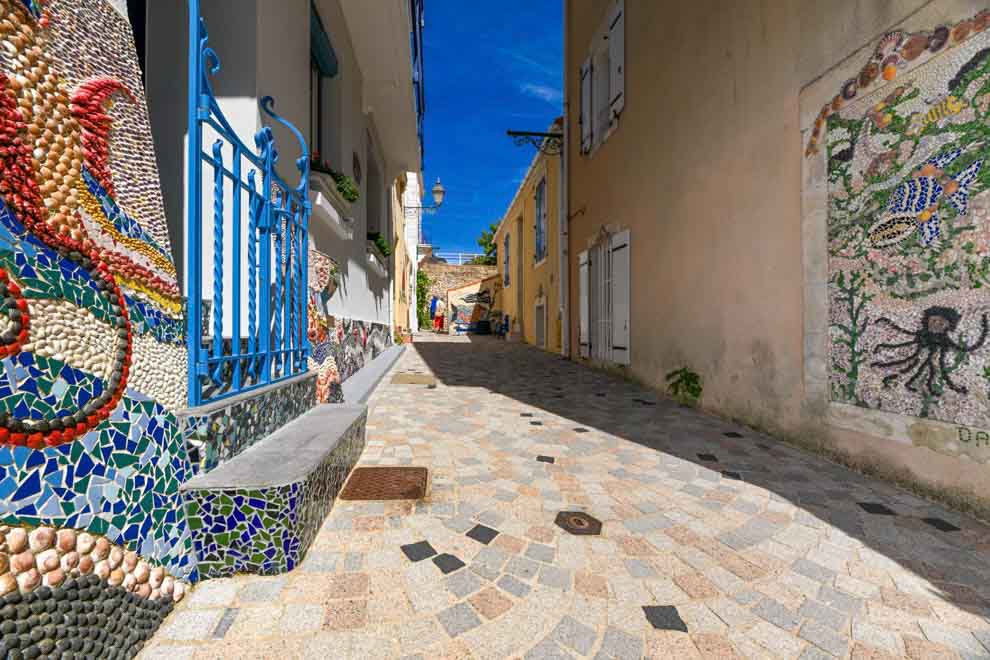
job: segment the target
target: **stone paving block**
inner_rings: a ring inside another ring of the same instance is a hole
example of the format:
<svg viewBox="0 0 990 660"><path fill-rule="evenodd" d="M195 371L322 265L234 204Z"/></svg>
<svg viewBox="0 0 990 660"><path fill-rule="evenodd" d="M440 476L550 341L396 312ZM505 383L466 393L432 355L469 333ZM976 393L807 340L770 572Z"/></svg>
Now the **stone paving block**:
<svg viewBox="0 0 990 660"><path fill-rule="evenodd" d="M257 578L242 587L237 593L237 601L243 603L271 602L276 601L287 582L287 577L277 577L273 578Z"/></svg>
<svg viewBox="0 0 990 660"><path fill-rule="evenodd" d="M187 606L184 610L179 611L170 616L161 630L161 636L168 640L193 641L200 641L212 639L214 631L225 613L225 609L220 608L212 609L191 608Z"/></svg>
<svg viewBox="0 0 990 660"><path fill-rule="evenodd" d="M471 607L466 603L460 603L437 614L437 618L448 634L452 637L456 637L480 625L481 621Z"/></svg>
<svg viewBox="0 0 990 660"><path fill-rule="evenodd" d="M470 571L457 571L449 576L444 580L446 588L459 598L464 598L482 588L483 583L475 574Z"/></svg>
<svg viewBox="0 0 990 660"><path fill-rule="evenodd" d="M982 654L986 654L987 650L976 638L971 632L931 621L919 620L919 624L926 637L931 641L951 648L962 654L972 654L978 657Z"/></svg>
<svg viewBox="0 0 990 660"><path fill-rule="evenodd" d="M834 579L836 575L835 571L805 559L799 559L792 564L792 568L795 572L818 582L828 582Z"/></svg>
<svg viewBox="0 0 990 660"><path fill-rule="evenodd" d="M791 631L795 630L800 622L800 618L796 613L780 603L770 598L764 598L755 605L752 610L755 614L767 621L784 630Z"/></svg>
<svg viewBox="0 0 990 660"><path fill-rule="evenodd" d="M538 579L538 583L550 587L564 591L569 591L571 587L571 583L572 571L554 566L543 566L540 570Z"/></svg>
<svg viewBox="0 0 990 660"><path fill-rule="evenodd" d="M643 643L642 639L635 637L624 631L613 626L608 628L605 632L604 638L598 655L605 654L603 657L610 657L619 660L640 660L643 650Z"/></svg>
<svg viewBox="0 0 990 660"><path fill-rule="evenodd" d="M824 626L813 621L807 621L801 627L798 634L803 639L824 650L834 656L839 657L844 657L848 649L849 643L847 638Z"/></svg>
<svg viewBox="0 0 990 660"><path fill-rule="evenodd" d="M823 585L820 589L818 595L818 601L835 609L851 614L857 614L862 608L863 603L862 599L838 591L827 585Z"/></svg>
<svg viewBox="0 0 990 660"><path fill-rule="evenodd" d="M208 580L199 582L187 598L186 606L191 608L224 607L233 604L241 585L238 581L228 578Z"/></svg>
<svg viewBox="0 0 990 660"><path fill-rule="evenodd" d="M512 575L504 575L495 582L501 589L519 598L523 598L527 596L532 589L529 585L519 580Z"/></svg>
<svg viewBox="0 0 990 660"><path fill-rule="evenodd" d="M533 578L537 573L540 567L538 563L522 557L512 557L508 562L505 568L506 572L518 577L528 580Z"/></svg>
<svg viewBox="0 0 990 660"><path fill-rule="evenodd" d="M845 613L836 610L816 601L810 600L806 600L798 611L798 615L812 620L830 629L838 631L845 627L848 617Z"/></svg>
<svg viewBox="0 0 990 660"><path fill-rule="evenodd" d="M656 577L658 573L651 564L645 561L638 559L625 559L624 564L626 569L632 577L642 579Z"/></svg>
<svg viewBox="0 0 990 660"><path fill-rule="evenodd" d="M591 651L598 636L595 630L581 623L569 616L564 616L548 637L563 646L572 650L582 656L588 655Z"/></svg>
<svg viewBox="0 0 990 660"><path fill-rule="evenodd" d="M756 624L747 632L747 636L764 648L783 658L797 658L805 648L805 644L801 639L767 622L763 621Z"/></svg>
<svg viewBox="0 0 990 660"><path fill-rule="evenodd" d="M860 642L868 646L877 648L896 656L902 653L901 646L898 635L881 627L862 621L854 621L852 625L852 639L857 642Z"/></svg>
<svg viewBox="0 0 990 660"><path fill-rule="evenodd" d="M552 563L556 555L556 549L551 546L534 543L531 543L526 550L525 555L527 558L547 563Z"/></svg>
<svg viewBox="0 0 990 660"><path fill-rule="evenodd" d="M560 647L557 643L548 638L538 643L523 656L524 660L572 660L573 656Z"/></svg>

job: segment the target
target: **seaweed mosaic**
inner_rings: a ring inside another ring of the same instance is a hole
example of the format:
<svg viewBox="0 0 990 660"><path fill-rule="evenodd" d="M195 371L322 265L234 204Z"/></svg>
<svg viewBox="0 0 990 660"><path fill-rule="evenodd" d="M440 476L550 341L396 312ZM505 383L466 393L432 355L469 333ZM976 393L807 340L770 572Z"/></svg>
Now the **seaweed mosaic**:
<svg viewBox="0 0 990 660"><path fill-rule="evenodd" d="M304 481L266 488L225 490L187 490L189 523L192 530L201 576L207 578L227 576L237 573L277 574L291 570L301 562L320 527L328 514L350 471L359 459L364 447L366 417L362 416L348 429L332 452Z"/></svg>
<svg viewBox="0 0 990 660"><path fill-rule="evenodd" d="M178 485L189 476L190 466L174 413L185 404L185 357L181 299L171 255L141 77L128 21L104 0L0 0L0 423L0 527L41 526L94 534L183 580L198 577ZM29 569L17 575L16 592L31 593L37 582ZM0 581L0 597L15 589L8 579ZM121 584L129 594L141 588L134 579ZM53 567L44 579L69 569ZM0 561L0 579L11 567Z"/></svg>
<svg viewBox="0 0 990 660"><path fill-rule="evenodd" d="M969 19L911 35L897 30L884 36L859 74L845 83L833 101L822 110L808 146L808 154L816 152L822 129L827 150L828 192L830 387L832 401L968 426L990 426L990 168L990 10Z"/></svg>

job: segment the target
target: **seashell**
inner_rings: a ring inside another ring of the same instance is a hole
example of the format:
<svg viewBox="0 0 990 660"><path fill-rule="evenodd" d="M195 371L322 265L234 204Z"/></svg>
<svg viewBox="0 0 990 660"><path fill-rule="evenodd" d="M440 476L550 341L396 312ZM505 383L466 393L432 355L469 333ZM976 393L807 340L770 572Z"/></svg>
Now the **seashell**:
<svg viewBox="0 0 990 660"><path fill-rule="evenodd" d="M78 565L78 569L81 574L88 574L92 571L94 563L92 559L89 555L81 557Z"/></svg>
<svg viewBox="0 0 990 660"><path fill-rule="evenodd" d="M5 536L8 551L11 555L20 553L28 548L28 536L26 530L19 528L12 528Z"/></svg>
<svg viewBox="0 0 990 660"><path fill-rule="evenodd" d="M98 576L103 579L107 579L111 573L111 569L108 562L105 560L101 560L95 564L94 569L94 573Z"/></svg>
<svg viewBox="0 0 990 660"><path fill-rule="evenodd" d="M112 570L108 579L108 583L112 586L118 586L122 584L125 578L125 574L123 570L119 568Z"/></svg>
<svg viewBox="0 0 990 660"><path fill-rule="evenodd" d="M0 597L15 591L18 589L18 584L14 575L10 573L0 575Z"/></svg>
<svg viewBox="0 0 990 660"><path fill-rule="evenodd" d="M26 593L34 590L41 582L41 575L37 570L32 568L28 571L22 573L17 576L17 583L21 591Z"/></svg>
<svg viewBox="0 0 990 660"><path fill-rule="evenodd" d="M51 548L40 553L35 556L35 561L37 569L42 573L46 573L59 567L60 566L60 562L57 550Z"/></svg>
<svg viewBox="0 0 990 660"><path fill-rule="evenodd" d="M27 571L35 568L35 556L29 551L25 551L11 557L10 564L11 572L18 575Z"/></svg>
<svg viewBox="0 0 990 660"><path fill-rule="evenodd" d="M60 585L66 579L66 573L61 569L56 569L44 574L43 583L47 586L52 587Z"/></svg>
<svg viewBox="0 0 990 660"><path fill-rule="evenodd" d="M64 571L68 572L74 569L79 565L80 559L79 553L75 551L71 551L63 556L61 559L61 566Z"/></svg>

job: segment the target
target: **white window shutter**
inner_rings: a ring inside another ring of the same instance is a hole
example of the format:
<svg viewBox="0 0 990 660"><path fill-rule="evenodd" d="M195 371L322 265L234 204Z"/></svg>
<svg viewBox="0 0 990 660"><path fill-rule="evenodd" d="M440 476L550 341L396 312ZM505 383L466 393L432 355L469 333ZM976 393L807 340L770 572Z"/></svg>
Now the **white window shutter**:
<svg viewBox="0 0 990 660"><path fill-rule="evenodd" d="M628 230L613 235L611 239L611 258L612 354L613 361L619 364L630 364L630 332L629 328L630 318L630 234Z"/></svg>
<svg viewBox="0 0 990 660"><path fill-rule="evenodd" d="M590 266L588 251L583 251L578 255L579 267L579 276L578 281L579 287L579 337L580 353L581 357L588 357L590 340L589 331L589 264Z"/></svg>
<svg viewBox="0 0 990 660"><path fill-rule="evenodd" d="M609 33L609 60L610 64L609 91L610 119L614 120L622 112L624 105L624 25L625 21L624 10L624 0L618 0L613 10L610 22Z"/></svg>
<svg viewBox="0 0 990 660"><path fill-rule="evenodd" d="M592 106L592 81L593 75L591 57L588 57L582 65L580 71L581 79L580 92L581 96L580 103L581 153L587 153L591 151L593 136L593 128L594 120Z"/></svg>

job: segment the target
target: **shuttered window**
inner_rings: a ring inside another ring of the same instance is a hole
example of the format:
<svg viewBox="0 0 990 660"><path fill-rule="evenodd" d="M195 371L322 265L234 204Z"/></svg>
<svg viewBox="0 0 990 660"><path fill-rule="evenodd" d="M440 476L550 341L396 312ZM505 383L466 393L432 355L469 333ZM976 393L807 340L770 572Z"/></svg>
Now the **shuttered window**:
<svg viewBox="0 0 990 660"><path fill-rule="evenodd" d="M593 152L609 135L616 125L625 103L624 67L625 45L624 27L625 23L624 0L615 0L610 7L603 23L595 34L587 56L580 68L580 102L581 152L587 154Z"/></svg>
<svg viewBox="0 0 990 660"><path fill-rule="evenodd" d="M623 231L611 237L611 276L610 280L611 290L611 321L612 361L621 364L630 364L630 254L629 231Z"/></svg>
<svg viewBox="0 0 990 660"><path fill-rule="evenodd" d="M535 250L534 261L539 262L546 258L547 254L547 218L546 179L542 178L536 188L535 195Z"/></svg>
<svg viewBox="0 0 990 660"><path fill-rule="evenodd" d="M588 251L583 251L578 255L579 269L578 287L579 291L579 337L580 355L587 358L590 353L589 348L590 338L589 334L590 314L589 304L590 268Z"/></svg>

